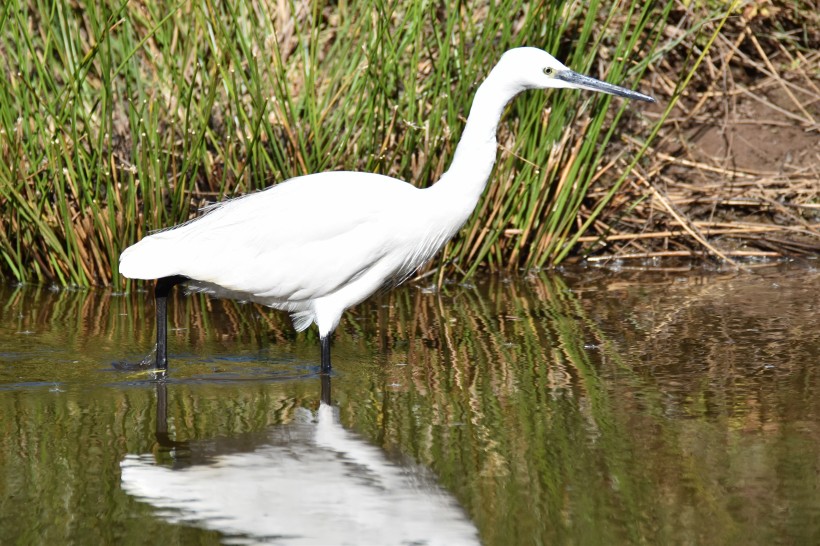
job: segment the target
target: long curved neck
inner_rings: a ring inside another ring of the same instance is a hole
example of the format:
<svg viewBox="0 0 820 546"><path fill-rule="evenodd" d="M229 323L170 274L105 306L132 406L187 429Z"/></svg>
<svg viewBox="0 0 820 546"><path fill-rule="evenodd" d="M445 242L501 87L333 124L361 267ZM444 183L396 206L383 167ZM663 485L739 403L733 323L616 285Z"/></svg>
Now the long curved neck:
<svg viewBox="0 0 820 546"><path fill-rule="evenodd" d="M499 122L506 104L520 91L507 85L506 79L496 67L481 85L476 92L464 131L456 149L454 157L449 169L431 189L435 189L435 193L442 194L442 199L452 199L453 209L461 209L464 222L475 207L486 185L496 159L497 149L496 135Z"/></svg>

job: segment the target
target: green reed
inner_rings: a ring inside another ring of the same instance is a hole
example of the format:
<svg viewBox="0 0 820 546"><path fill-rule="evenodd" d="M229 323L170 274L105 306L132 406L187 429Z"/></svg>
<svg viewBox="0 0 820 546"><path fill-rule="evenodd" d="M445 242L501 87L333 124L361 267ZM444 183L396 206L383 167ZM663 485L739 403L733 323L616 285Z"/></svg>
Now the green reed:
<svg viewBox="0 0 820 546"><path fill-rule="evenodd" d="M517 0L462 4L458 9L422 2L363 0L327 7L321 2L225 2L9 0L0 7L0 55L5 83L0 88L0 269L17 280L83 285L121 283L117 270L119 252L145 234L187 220L206 202L264 188L289 177L317 171L343 169L381 172L427 187L446 170L462 129L476 87L506 48L531 44L553 52L573 68L616 83L636 86L654 58L672 4L594 1L584 6L567 1L537 5ZM628 106L605 97L559 92L528 94L515 101L500 130L501 153L489 189L472 220L439 259L463 271L557 264L571 250L588 188ZM641 117L640 108L629 108L630 115ZM641 154L629 150L634 165Z"/></svg>

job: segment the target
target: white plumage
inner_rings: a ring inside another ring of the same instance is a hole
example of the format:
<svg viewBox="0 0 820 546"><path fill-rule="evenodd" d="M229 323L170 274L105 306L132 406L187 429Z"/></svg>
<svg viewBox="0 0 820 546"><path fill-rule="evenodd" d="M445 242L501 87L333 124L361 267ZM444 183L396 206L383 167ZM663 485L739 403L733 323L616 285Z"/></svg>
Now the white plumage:
<svg viewBox="0 0 820 546"><path fill-rule="evenodd" d="M316 322L322 340L322 370L330 370L329 337L346 309L364 300L384 285L401 282L432 257L456 233L474 209L490 175L496 156L496 130L505 105L517 94L527 89L558 87L584 88L652 102L650 97L576 74L545 52L533 47L508 50L478 90L450 168L437 183L424 190L390 177L370 173L329 172L298 177L264 190L210 207L204 216L175 228L150 235L124 251L120 260L120 274L133 279L158 279L183 276L191 287L219 296L247 300L290 312L299 331ZM158 368L164 347L164 327L158 324ZM164 320L164 298L157 318Z"/></svg>
<svg viewBox="0 0 820 546"><path fill-rule="evenodd" d="M319 325L321 337L335 329L343 310L360 302L385 283L401 281L429 259L454 233L463 221L454 227L433 217L437 202L432 192L421 190L409 184L381 175L344 172L329 172L292 179L264 191L227 201L213 208L200 218L176 228L151 235L125 251L121 258L121 273L130 278L151 279L179 275L192 279L191 286L221 296L251 301L297 314L297 329L304 329L313 321ZM292 206L306 194L311 196L302 207Z"/></svg>

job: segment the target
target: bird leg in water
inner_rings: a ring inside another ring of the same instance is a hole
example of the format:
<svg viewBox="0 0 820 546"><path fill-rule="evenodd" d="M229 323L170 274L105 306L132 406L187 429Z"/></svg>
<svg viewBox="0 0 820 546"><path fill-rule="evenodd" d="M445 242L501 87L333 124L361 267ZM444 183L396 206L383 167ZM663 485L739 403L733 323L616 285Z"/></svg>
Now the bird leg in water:
<svg viewBox="0 0 820 546"><path fill-rule="evenodd" d="M321 374L329 374L331 371L330 346L330 342L331 334L329 334L324 337L320 337L321 355Z"/></svg>
<svg viewBox="0 0 820 546"><path fill-rule="evenodd" d="M156 284L154 293L156 308L157 334L156 360L155 369L165 371L168 365L167 356L167 299L171 289L178 284L184 282L188 279L183 276L176 275L158 279Z"/></svg>

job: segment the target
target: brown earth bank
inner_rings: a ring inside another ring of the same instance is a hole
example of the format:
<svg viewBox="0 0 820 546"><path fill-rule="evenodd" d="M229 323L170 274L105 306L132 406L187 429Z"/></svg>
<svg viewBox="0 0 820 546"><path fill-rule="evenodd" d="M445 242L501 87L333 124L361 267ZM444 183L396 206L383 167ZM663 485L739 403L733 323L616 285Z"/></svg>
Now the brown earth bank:
<svg viewBox="0 0 820 546"><path fill-rule="evenodd" d="M582 238L588 260L605 263L628 258L648 260L703 257L736 264L788 257L817 257L820 253L820 46L820 11L808 2L753 2L728 20L651 145L644 164L637 167L592 233ZM645 118L656 121L675 98L677 82L670 75L685 74L687 64L691 66L712 31L707 24L699 38L680 44L656 63L649 84L659 101ZM676 12L667 31L671 39L680 28L691 25L698 9ZM647 134L646 128L637 128L632 134Z"/></svg>

